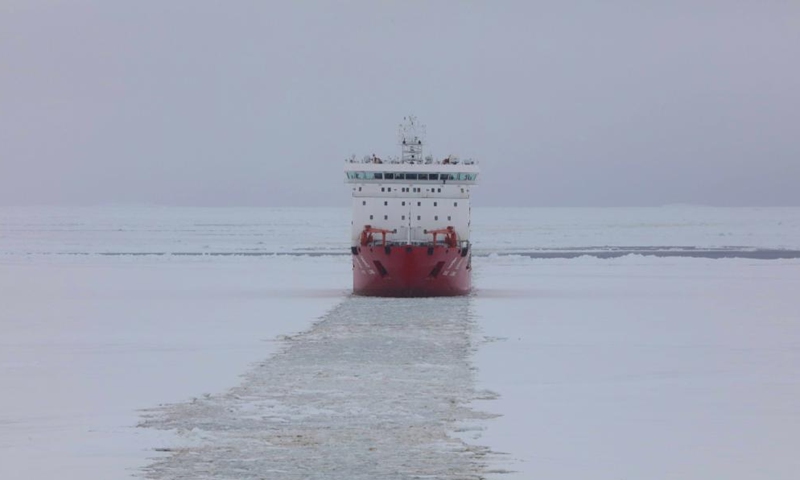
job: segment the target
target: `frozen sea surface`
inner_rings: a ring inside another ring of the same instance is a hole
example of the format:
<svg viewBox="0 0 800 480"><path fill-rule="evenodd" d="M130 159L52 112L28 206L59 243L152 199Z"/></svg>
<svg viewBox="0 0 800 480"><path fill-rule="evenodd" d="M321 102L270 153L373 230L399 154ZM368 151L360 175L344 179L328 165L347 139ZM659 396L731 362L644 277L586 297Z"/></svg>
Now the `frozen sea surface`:
<svg viewBox="0 0 800 480"><path fill-rule="evenodd" d="M343 478L358 479L459 478L484 478L487 449L464 442L451 435L456 429L469 430L468 423L489 417L470 408L469 403L477 398L471 357L475 349L470 297L438 299L403 299L395 300L349 297L327 314L307 332L287 338L284 350L250 370L239 386L224 393L150 411L144 426L181 431L192 444L175 450L175 454L148 467L148 478L167 478L312 479Z"/></svg>
<svg viewBox="0 0 800 480"><path fill-rule="evenodd" d="M266 255L279 254L349 254L350 236L350 210L345 208L217 208L107 207L78 208L0 207L0 253L75 254L79 255L100 254ZM660 208L526 208L477 208L473 210L473 250L477 255L565 251L593 252L611 249L636 252L656 249L783 249L800 250L800 208L747 208L664 207Z"/></svg>
<svg viewBox="0 0 800 480"><path fill-rule="evenodd" d="M475 209L474 214L474 295L465 299L381 300L349 296L348 209L209 209L104 207L100 208L1 208L0 224L0 479L234 478L329 478L656 479L795 479L800 466L795 447L800 444L800 311L795 297L800 288L800 259L649 257L630 252L736 252L800 250L800 209L730 209L675 207L652 209ZM595 258L598 252L626 254L618 258ZM562 258L530 258L555 252Z"/></svg>

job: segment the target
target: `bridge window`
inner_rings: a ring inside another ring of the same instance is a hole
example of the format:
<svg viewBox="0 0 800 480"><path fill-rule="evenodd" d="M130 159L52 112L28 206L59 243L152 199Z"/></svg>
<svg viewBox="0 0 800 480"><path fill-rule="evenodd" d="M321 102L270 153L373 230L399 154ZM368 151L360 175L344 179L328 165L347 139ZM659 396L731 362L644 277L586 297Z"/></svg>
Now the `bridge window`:
<svg viewBox="0 0 800 480"><path fill-rule="evenodd" d="M411 180L415 180L418 178L418 174L414 173L406 173L405 175L405 179Z"/></svg>
<svg viewBox="0 0 800 480"><path fill-rule="evenodd" d="M382 179L383 177L383 173L381 172L378 172L374 173L374 178L377 179Z"/></svg>
<svg viewBox="0 0 800 480"><path fill-rule="evenodd" d="M426 173L421 173L419 174L418 175L418 179L421 180L428 180L428 174Z"/></svg>
<svg viewBox="0 0 800 480"><path fill-rule="evenodd" d="M405 174L401 173L395 173L394 175L394 179L397 180L401 180L405 178Z"/></svg>
<svg viewBox="0 0 800 480"><path fill-rule="evenodd" d="M394 179L394 174L392 173L384 173L384 179L385 179L389 180Z"/></svg>
<svg viewBox="0 0 800 480"><path fill-rule="evenodd" d="M431 180L438 180L439 178L439 174L433 173L429 174L428 175L428 179Z"/></svg>

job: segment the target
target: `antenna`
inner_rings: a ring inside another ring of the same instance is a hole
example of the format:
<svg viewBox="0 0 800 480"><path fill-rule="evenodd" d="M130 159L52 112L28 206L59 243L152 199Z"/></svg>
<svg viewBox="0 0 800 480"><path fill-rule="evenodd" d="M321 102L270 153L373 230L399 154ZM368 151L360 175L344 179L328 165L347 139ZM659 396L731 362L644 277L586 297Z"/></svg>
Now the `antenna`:
<svg viewBox="0 0 800 480"><path fill-rule="evenodd" d="M398 137L398 141L401 146L402 153L401 160L404 163L422 163L423 159L423 146L425 142L426 129L424 125L419 124L414 116L403 117L405 122L399 126Z"/></svg>

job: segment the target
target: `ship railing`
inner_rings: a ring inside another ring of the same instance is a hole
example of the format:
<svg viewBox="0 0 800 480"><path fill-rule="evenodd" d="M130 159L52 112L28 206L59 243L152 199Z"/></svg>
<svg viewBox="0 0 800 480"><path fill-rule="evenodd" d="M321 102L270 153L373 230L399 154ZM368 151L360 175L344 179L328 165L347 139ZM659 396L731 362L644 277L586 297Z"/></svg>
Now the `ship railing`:
<svg viewBox="0 0 800 480"><path fill-rule="evenodd" d="M398 241L386 240L385 244L379 239L374 239L361 247L409 247L407 246L415 247L446 247L450 248L445 242L444 240L438 239L436 243L430 240L426 241ZM470 247L471 243L467 240L460 240L456 246L459 249L466 249Z"/></svg>
<svg viewBox="0 0 800 480"><path fill-rule="evenodd" d="M424 159L413 159L415 160L406 159L390 158L384 159L377 157L366 157L361 159L349 158L345 159L345 163L354 164L404 164L427 165L476 165L480 162L476 160L470 159L463 160L455 159L444 159L440 160Z"/></svg>

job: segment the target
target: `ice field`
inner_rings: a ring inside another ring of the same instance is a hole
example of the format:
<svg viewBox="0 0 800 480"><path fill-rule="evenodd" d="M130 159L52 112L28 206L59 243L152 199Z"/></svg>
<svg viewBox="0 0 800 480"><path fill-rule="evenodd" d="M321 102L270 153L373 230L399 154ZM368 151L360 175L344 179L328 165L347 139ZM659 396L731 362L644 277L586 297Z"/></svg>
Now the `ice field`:
<svg viewBox="0 0 800 480"><path fill-rule="evenodd" d="M202 209L146 207L51 208L0 208L0 479L240 478L635 479L794 479L799 471L800 419L800 208L726 209L676 206L638 209L474 209L474 295L447 299L371 299L350 296L349 209ZM777 259L748 258L749 253L774 250L786 253ZM650 256L664 251L696 256ZM616 258L588 256L619 251Z"/></svg>

